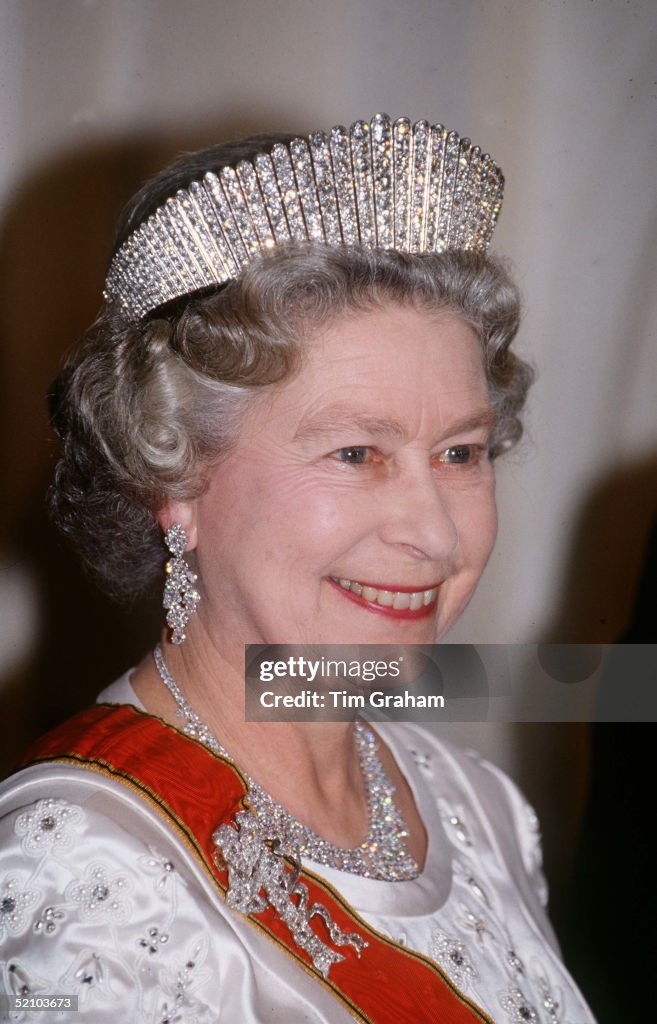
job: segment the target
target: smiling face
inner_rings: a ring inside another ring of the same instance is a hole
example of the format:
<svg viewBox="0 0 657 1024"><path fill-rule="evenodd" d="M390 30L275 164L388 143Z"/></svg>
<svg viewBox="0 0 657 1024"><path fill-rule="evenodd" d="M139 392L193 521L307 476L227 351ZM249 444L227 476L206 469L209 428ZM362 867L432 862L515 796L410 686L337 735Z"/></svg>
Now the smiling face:
<svg viewBox="0 0 657 1024"><path fill-rule="evenodd" d="M340 318L310 343L302 369L292 380L268 392L250 409L232 453L211 471L206 493L188 506L172 506L169 513L184 520L196 549L203 600L198 612L204 627L222 647L255 643L428 643L443 635L458 618L471 597L491 551L496 531L493 469L486 453L492 418L480 346L472 329L457 317L390 303L380 308Z"/></svg>

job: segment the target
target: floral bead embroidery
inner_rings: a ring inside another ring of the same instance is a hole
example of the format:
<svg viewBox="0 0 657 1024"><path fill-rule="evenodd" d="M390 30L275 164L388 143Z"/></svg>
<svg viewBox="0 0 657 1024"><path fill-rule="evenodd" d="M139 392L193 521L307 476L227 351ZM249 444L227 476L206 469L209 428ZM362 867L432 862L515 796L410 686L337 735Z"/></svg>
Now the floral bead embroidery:
<svg viewBox="0 0 657 1024"><path fill-rule="evenodd" d="M530 963L530 977L534 991L539 994L541 1006L545 1012L546 1020L553 1024L567 1024L563 1016L563 997L561 991L552 984L543 965L537 958L533 958Z"/></svg>
<svg viewBox="0 0 657 1024"><path fill-rule="evenodd" d="M71 846L76 835L80 832L84 817L82 809L63 800L52 798L47 798L37 802L33 808L18 817L15 824L15 834L23 839L21 844L24 854L33 857L38 857L47 852L61 851Z"/></svg>
<svg viewBox="0 0 657 1024"><path fill-rule="evenodd" d="M108 866L96 861L88 867L83 880L71 883L65 893L66 899L77 903L81 917L94 921L123 921L127 919L132 908L131 903L126 896L132 889L132 884L126 876L117 873L111 874Z"/></svg>
<svg viewBox="0 0 657 1024"><path fill-rule="evenodd" d="M473 875L469 864L467 865L455 860L453 867L455 877L472 893L489 909L491 908L491 903L486 890L478 878Z"/></svg>
<svg viewBox="0 0 657 1024"><path fill-rule="evenodd" d="M147 929L146 934L141 936L138 941L138 944L142 949L147 950L150 955L156 954L162 945L166 944L169 940L169 933L160 930L157 926L152 926Z"/></svg>
<svg viewBox="0 0 657 1024"><path fill-rule="evenodd" d="M454 982L458 987L465 990L470 982L478 978L478 974L468 954L465 945L452 936L435 928L432 932L429 950L429 956L438 962L445 972Z"/></svg>
<svg viewBox="0 0 657 1024"><path fill-rule="evenodd" d="M101 957L96 953L91 953L79 961L73 969L73 976L76 982L81 986L89 988L103 985L105 981L105 972Z"/></svg>
<svg viewBox="0 0 657 1024"><path fill-rule="evenodd" d="M155 877L154 886L157 892L169 888L175 874L178 878L175 865L173 861L167 857L162 855L155 847L149 845L150 856L142 856L138 857L138 862L147 873Z"/></svg>
<svg viewBox="0 0 657 1024"><path fill-rule="evenodd" d="M101 952L83 947L60 981L61 991L78 995L80 1008L88 1011L85 1019L93 1019L89 1009L96 1004L115 1004L120 1011L118 992L113 984L113 978L121 969L120 963L106 951ZM125 1017L119 1013L116 1019L123 1021Z"/></svg>
<svg viewBox="0 0 657 1024"><path fill-rule="evenodd" d="M52 935L57 931L58 923L66 919L66 913L61 909L56 906L51 905L44 908L40 916L32 927L35 934Z"/></svg>
<svg viewBox="0 0 657 1024"><path fill-rule="evenodd" d="M472 847L473 845L471 834L465 819L465 815L462 808L452 807L448 806L444 800L440 799L437 801L440 814L448 834L452 841L457 840L462 847Z"/></svg>
<svg viewBox="0 0 657 1024"><path fill-rule="evenodd" d="M188 1016L183 1012L197 1013L203 1009L195 994L203 983L209 978L210 974L204 966L209 950L209 944L206 936L200 936L189 944L184 962L178 966L160 972L160 982L163 992L168 998L161 1006L161 1014L158 1020L170 1022L189 1020Z"/></svg>
<svg viewBox="0 0 657 1024"><path fill-rule="evenodd" d="M414 748L409 748L409 752L415 763L426 776L430 778L434 777L433 761L431 755L425 751Z"/></svg>
<svg viewBox="0 0 657 1024"><path fill-rule="evenodd" d="M7 877L0 887L0 944L7 935L16 937L26 930L29 925L30 916L29 912L42 898L43 894L40 889L23 888L19 876L13 875Z"/></svg>
<svg viewBox="0 0 657 1024"><path fill-rule="evenodd" d="M486 940L492 938L487 922L479 915L463 904L459 908L459 917L456 918L461 927L473 932L481 948L484 945Z"/></svg>
<svg viewBox="0 0 657 1024"><path fill-rule="evenodd" d="M6 966L5 979L0 979L0 986L5 981L5 990L14 995L22 996L47 993L49 987L47 981L16 959L12 959Z"/></svg>
<svg viewBox="0 0 657 1024"><path fill-rule="evenodd" d="M500 1004L506 1013L509 1021L513 1024L536 1024L539 1020L535 1009L528 1001L523 994L521 990L511 988L508 992L500 997Z"/></svg>

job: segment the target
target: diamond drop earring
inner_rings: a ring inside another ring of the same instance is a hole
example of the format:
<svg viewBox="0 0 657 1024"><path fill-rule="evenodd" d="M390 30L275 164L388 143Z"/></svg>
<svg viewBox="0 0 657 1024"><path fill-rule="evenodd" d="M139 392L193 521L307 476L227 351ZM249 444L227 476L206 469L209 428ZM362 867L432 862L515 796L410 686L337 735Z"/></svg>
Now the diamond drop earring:
<svg viewBox="0 0 657 1024"><path fill-rule="evenodd" d="M187 623L196 610L201 598L194 585L198 578L183 557L187 542L187 535L181 524L175 523L165 533L165 543L172 556L165 566L166 578L163 597L163 607L167 609L166 622L172 631L171 642L180 646L186 638L184 630Z"/></svg>

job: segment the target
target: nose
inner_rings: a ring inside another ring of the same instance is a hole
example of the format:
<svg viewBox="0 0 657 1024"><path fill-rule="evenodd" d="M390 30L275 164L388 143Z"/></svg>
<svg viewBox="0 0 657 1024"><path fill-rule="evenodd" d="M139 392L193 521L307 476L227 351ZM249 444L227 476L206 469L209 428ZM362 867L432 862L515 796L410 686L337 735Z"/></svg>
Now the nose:
<svg viewBox="0 0 657 1024"><path fill-rule="evenodd" d="M380 537L387 544L402 547L418 559L431 560L437 563L451 563L458 547L459 533L449 498L449 488L438 480L430 464L422 458L418 458L413 465L397 471L387 482L385 494L378 494L385 505L380 509L381 515Z"/></svg>

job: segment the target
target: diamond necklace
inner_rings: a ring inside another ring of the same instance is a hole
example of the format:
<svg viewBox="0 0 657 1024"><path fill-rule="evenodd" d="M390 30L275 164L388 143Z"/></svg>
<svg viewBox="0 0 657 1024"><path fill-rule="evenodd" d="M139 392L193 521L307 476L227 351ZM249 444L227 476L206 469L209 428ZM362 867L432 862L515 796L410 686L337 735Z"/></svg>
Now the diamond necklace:
<svg viewBox="0 0 657 1024"><path fill-rule="evenodd" d="M378 755L378 745L374 733L360 720L355 721L355 743L367 796L369 818L367 835L363 843L352 849L340 847L323 838L296 819L287 811L246 772L242 772L248 783L250 803L257 817L283 831L288 841L299 849L299 854L316 863L363 877L389 881L411 880L419 876L419 867L409 852L407 842L408 830L402 815L393 798L395 790ZM234 760L190 705L167 667L161 645L154 648L154 661L160 677L177 704L178 714L185 719L184 733L193 737L234 764Z"/></svg>

